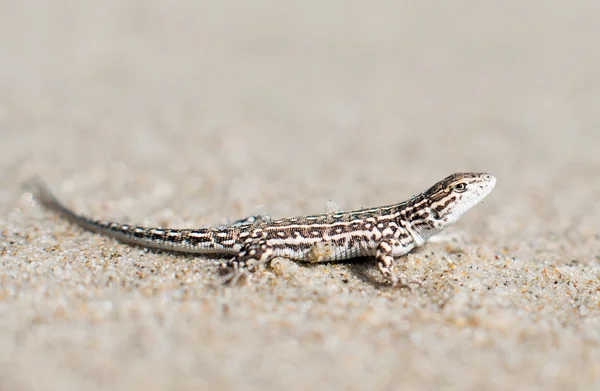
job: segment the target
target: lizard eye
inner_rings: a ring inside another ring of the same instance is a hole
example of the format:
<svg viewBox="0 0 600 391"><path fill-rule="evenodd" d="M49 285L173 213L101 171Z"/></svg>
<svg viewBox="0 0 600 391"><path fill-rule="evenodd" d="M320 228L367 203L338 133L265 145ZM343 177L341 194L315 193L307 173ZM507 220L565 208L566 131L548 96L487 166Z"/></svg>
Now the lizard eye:
<svg viewBox="0 0 600 391"><path fill-rule="evenodd" d="M453 189L458 192L462 192L466 191L467 187L466 183L462 182L460 182L455 185L454 185Z"/></svg>

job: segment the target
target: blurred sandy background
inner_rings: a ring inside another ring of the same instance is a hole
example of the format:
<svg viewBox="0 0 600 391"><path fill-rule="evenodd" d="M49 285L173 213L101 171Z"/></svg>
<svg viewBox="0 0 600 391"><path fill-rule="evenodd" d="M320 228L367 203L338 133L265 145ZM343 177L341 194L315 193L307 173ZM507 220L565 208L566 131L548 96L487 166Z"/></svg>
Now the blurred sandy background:
<svg viewBox="0 0 600 391"><path fill-rule="evenodd" d="M599 389L600 373L600 3L593 1L506 1L502 2L358 1L77 1L1 1L0 9L0 390L364 389L443 390L519 389L524 390ZM43 177L67 204L86 214L141 224L186 227L225 222L255 213L283 216L325 211L329 199L346 209L402 201L454 171L488 171L499 178L496 190L456 226L469 237L466 243L429 244L400 262L400 270L425 281L424 288L412 291L387 288L371 261L306 266L282 259L257 274L254 285L231 288L216 287L215 261L147 252L81 231L36 206L19 186L34 173Z"/></svg>

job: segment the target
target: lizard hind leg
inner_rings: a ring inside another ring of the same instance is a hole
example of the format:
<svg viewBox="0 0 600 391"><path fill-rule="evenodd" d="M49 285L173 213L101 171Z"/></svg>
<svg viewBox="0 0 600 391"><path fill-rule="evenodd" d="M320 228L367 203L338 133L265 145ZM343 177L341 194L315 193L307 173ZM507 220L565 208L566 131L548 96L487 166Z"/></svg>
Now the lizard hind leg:
<svg viewBox="0 0 600 391"><path fill-rule="evenodd" d="M270 262L274 256L274 249L265 239L248 242L241 248L239 253L231 259L223 264L221 268L221 282L235 285L242 276L247 277L251 277L251 273L258 265Z"/></svg>
<svg viewBox="0 0 600 391"><path fill-rule="evenodd" d="M251 225L270 222L272 220L270 216L265 214L266 215L259 214L258 215L254 215L241 219L235 221L230 224L229 225L229 226L234 227L238 227L247 225Z"/></svg>

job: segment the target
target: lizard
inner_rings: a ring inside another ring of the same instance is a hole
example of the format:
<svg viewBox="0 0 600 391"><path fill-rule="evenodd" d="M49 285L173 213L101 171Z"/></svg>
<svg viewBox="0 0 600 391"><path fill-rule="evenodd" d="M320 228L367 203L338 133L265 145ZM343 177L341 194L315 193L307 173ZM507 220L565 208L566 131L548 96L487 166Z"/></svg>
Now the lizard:
<svg viewBox="0 0 600 391"><path fill-rule="evenodd" d="M96 219L76 213L56 198L45 183L38 179L30 181L28 187L35 199L45 207L57 213L68 221L86 230L110 237L127 244L158 250L162 250L199 255L222 255L227 258L221 265L222 281L234 283L242 276L248 276L258 265L267 263L276 257L284 257L301 262L329 262L361 257L374 258L381 275L394 286L422 282L394 272L394 262L450 225L456 223L462 215L483 200L495 188L496 178L488 173L455 173L439 181L425 191L402 202L384 206L295 217L273 219L267 215L254 215L223 226L212 226L196 229L182 229L140 226Z"/></svg>

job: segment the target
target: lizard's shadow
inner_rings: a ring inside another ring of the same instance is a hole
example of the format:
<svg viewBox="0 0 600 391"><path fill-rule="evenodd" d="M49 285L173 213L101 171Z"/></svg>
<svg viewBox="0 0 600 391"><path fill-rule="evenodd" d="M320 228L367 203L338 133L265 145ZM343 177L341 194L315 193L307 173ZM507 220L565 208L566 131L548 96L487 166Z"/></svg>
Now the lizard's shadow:
<svg viewBox="0 0 600 391"><path fill-rule="evenodd" d="M370 285L376 288L391 288L391 283L382 278L377 266L377 260L373 257L364 256L350 259L344 261L334 262L337 263L341 263L346 266L348 271L361 281ZM312 263L301 263L302 266L312 268L324 264ZM420 253L426 250L423 247L412 249L411 253ZM396 269L401 263L403 258L401 257L396 260Z"/></svg>
<svg viewBox="0 0 600 391"><path fill-rule="evenodd" d="M374 257L361 257L345 261L348 271L361 281L370 285L376 288L387 288L391 287L391 283L377 278L380 274L376 266L376 261Z"/></svg>
<svg viewBox="0 0 600 391"><path fill-rule="evenodd" d="M319 263L297 262L302 267L309 268L309 269L336 264L341 264L353 275L361 281L370 285L376 288L386 288L391 286L389 282L383 281L377 278L379 271L377 271L375 258L371 257L360 257L347 260L327 263Z"/></svg>

